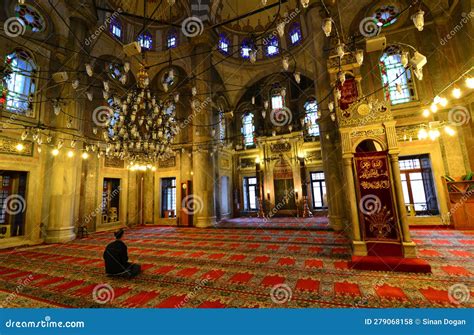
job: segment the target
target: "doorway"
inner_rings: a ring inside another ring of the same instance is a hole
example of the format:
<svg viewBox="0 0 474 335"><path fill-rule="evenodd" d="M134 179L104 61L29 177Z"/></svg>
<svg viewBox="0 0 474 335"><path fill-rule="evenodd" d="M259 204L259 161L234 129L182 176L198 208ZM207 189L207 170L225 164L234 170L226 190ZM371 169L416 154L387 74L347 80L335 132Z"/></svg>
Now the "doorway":
<svg viewBox="0 0 474 335"><path fill-rule="evenodd" d="M25 234L26 199L27 176L27 172L11 171L0 170L0 238L6 238L24 236Z"/></svg>

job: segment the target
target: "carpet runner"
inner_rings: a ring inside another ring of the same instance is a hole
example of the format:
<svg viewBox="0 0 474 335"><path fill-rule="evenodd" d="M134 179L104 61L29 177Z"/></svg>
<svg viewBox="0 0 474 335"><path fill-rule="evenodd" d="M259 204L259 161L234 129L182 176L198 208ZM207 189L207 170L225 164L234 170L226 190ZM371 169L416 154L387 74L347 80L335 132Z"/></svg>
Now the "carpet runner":
<svg viewBox="0 0 474 335"><path fill-rule="evenodd" d="M306 307L474 307L473 295L474 269L474 232L447 230L413 230L412 235L418 246L418 255L431 265L433 274L421 274L351 270L348 265L351 258L349 242L343 234L327 230L308 230L303 226L298 229L245 229L233 228L205 229L166 227L147 227L128 230L124 239L129 248L130 259L141 264L144 272L132 280L109 278L104 275L102 253L106 244L111 241L112 233L97 233L87 238L64 244L48 245L0 251L0 306L5 307L83 307L142 308L146 307L189 308L216 308L245 307L249 308Z"/></svg>

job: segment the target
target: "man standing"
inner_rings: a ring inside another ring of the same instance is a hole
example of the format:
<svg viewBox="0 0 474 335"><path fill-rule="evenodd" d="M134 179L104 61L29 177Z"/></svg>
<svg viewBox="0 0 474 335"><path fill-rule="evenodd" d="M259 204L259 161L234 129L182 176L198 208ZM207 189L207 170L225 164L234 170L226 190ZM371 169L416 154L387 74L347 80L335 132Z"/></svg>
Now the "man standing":
<svg viewBox="0 0 474 335"><path fill-rule="evenodd" d="M104 252L103 256L105 263L105 270L107 275L118 276L130 278L136 276L141 272L141 268L139 264L135 264L128 262L128 253L126 244L122 240L124 233L124 229L120 229L120 230L114 233L116 240L108 244Z"/></svg>

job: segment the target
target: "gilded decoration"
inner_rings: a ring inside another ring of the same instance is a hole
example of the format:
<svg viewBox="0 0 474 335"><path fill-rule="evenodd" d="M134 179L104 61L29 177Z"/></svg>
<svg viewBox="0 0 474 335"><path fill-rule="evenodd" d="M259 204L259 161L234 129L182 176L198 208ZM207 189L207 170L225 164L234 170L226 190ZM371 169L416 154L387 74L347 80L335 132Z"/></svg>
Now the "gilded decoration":
<svg viewBox="0 0 474 335"><path fill-rule="evenodd" d="M115 157L105 157L104 163L104 167L115 168L124 168L124 161L119 158Z"/></svg>
<svg viewBox="0 0 474 335"><path fill-rule="evenodd" d="M348 109L343 111L338 108L338 121L340 127L345 127L364 126L377 123L382 123L393 119L390 109L385 102L379 102L378 100L369 98L352 104Z"/></svg>
<svg viewBox="0 0 474 335"><path fill-rule="evenodd" d="M164 160L160 160L158 164L160 168L168 168L175 167L176 165L176 158L177 157L173 156L169 158Z"/></svg>
<svg viewBox="0 0 474 335"><path fill-rule="evenodd" d="M6 154L22 156L27 156L32 157L33 155L33 148L34 146L32 142L26 141L22 141L21 143L23 144L23 148L20 152L17 148L18 142L19 144L18 140L17 140L2 136L0 136L0 154Z"/></svg>

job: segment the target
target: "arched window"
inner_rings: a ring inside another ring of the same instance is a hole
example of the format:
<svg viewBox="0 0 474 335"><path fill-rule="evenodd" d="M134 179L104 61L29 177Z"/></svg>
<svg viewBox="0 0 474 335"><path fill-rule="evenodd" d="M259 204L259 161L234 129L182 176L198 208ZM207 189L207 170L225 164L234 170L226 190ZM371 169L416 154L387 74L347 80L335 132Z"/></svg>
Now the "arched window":
<svg viewBox="0 0 474 335"><path fill-rule="evenodd" d="M122 31L123 33L122 25L119 19L114 17L111 21L109 27L110 33L119 40L121 41L122 39Z"/></svg>
<svg viewBox="0 0 474 335"><path fill-rule="evenodd" d="M252 44L250 40L245 39L242 43L241 46L241 57L246 59L250 58L250 52L252 49L253 44Z"/></svg>
<svg viewBox="0 0 474 335"><path fill-rule="evenodd" d="M223 113L219 113L219 137L220 141L225 141L226 137L226 122L225 117Z"/></svg>
<svg viewBox="0 0 474 335"><path fill-rule="evenodd" d="M151 33L148 31L146 31L139 35L138 40L142 48L146 50L151 50L153 46L153 39Z"/></svg>
<svg viewBox="0 0 474 335"><path fill-rule="evenodd" d="M31 111L31 106L30 99L32 99L36 88L35 76L36 66L30 55L25 50L17 50L7 56L5 62L7 62L11 68L12 73L6 81L7 90L8 90L6 101L7 110L19 114L28 115L28 111Z"/></svg>
<svg viewBox="0 0 474 335"><path fill-rule="evenodd" d="M379 8L375 11L373 16L377 21L377 25L381 27L386 27L396 22L399 14L400 14L400 10L396 7L392 5L387 5Z"/></svg>
<svg viewBox="0 0 474 335"><path fill-rule="evenodd" d="M244 144L246 147L249 146L253 146L254 144L254 123L253 125L254 115L251 113L245 113L242 119L242 134L244 138Z"/></svg>
<svg viewBox="0 0 474 335"><path fill-rule="evenodd" d="M45 21L44 19L35 8L29 5L25 4L18 4L15 8L15 14L23 23L27 29L33 32L40 32L44 31L45 27Z"/></svg>
<svg viewBox="0 0 474 335"><path fill-rule="evenodd" d="M285 103L284 104L284 99L280 91L275 91L272 93L271 100L271 108L274 110L280 109L284 107Z"/></svg>
<svg viewBox="0 0 474 335"><path fill-rule="evenodd" d="M266 55L269 57L271 57L279 54L279 41L277 37L278 36L272 36L268 41L268 43L266 47Z"/></svg>
<svg viewBox="0 0 474 335"><path fill-rule="evenodd" d="M108 67L108 72L109 76L113 79L118 80L122 77L123 73L123 66L117 63L110 63Z"/></svg>
<svg viewBox="0 0 474 335"><path fill-rule="evenodd" d="M401 62L401 56L400 49L395 47L389 47L381 58L379 64L385 96L385 99L393 105L410 102L416 100L416 94L414 82L411 71L410 69L405 69Z"/></svg>
<svg viewBox="0 0 474 335"><path fill-rule="evenodd" d="M320 134L319 126L317 122L318 118L318 106L316 100L312 99L311 99L306 102L304 106L305 112L305 122L307 129L307 134L310 136L319 136Z"/></svg>
<svg viewBox="0 0 474 335"><path fill-rule="evenodd" d="M290 26L289 33L290 42L292 46L296 45L300 43L302 39L301 27L299 23L295 22Z"/></svg>
<svg viewBox="0 0 474 335"><path fill-rule="evenodd" d="M167 39L167 48L169 49L176 48L178 45L178 35L176 31L177 30L172 30L168 32Z"/></svg>
<svg viewBox="0 0 474 335"><path fill-rule="evenodd" d="M219 39L218 45L218 49L223 53L227 55L230 53L230 42L228 38L227 38L225 34L220 34Z"/></svg>

